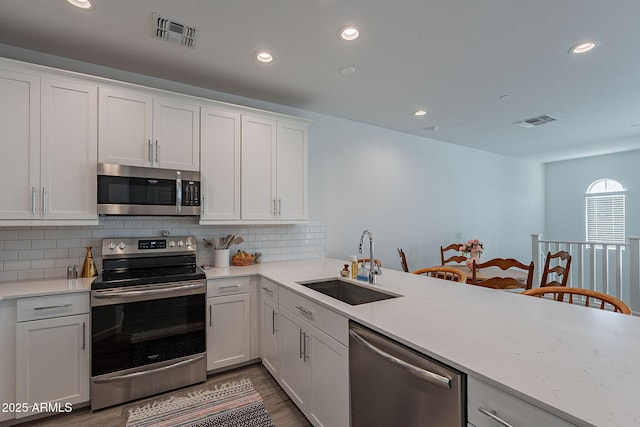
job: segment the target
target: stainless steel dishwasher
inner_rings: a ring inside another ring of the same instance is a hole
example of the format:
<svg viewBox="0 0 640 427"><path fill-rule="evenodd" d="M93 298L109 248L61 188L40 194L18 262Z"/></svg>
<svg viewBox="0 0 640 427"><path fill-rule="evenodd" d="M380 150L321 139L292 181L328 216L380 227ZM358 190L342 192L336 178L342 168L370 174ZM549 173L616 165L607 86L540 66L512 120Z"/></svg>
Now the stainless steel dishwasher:
<svg viewBox="0 0 640 427"><path fill-rule="evenodd" d="M401 344L356 323L350 321L349 351L350 379L351 427L397 426L410 427L459 427L466 426L466 375L415 351Z"/></svg>

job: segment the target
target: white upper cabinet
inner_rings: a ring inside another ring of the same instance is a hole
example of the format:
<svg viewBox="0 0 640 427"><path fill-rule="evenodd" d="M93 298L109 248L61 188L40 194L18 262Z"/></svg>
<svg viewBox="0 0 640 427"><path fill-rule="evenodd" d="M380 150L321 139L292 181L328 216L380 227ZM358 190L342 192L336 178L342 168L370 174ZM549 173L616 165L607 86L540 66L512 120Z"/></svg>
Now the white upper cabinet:
<svg viewBox="0 0 640 427"><path fill-rule="evenodd" d="M201 112L201 175L202 209L200 220L201 224L218 221L240 220L240 167L241 119L239 113L202 107Z"/></svg>
<svg viewBox="0 0 640 427"><path fill-rule="evenodd" d="M104 163L199 171L199 130L200 125L199 106L188 102L178 95L174 97L163 95L154 96L152 92L139 91L115 87L101 87L99 94L99 162Z"/></svg>
<svg viewBox="0 0 640 427"><path fill-rule="evenodd" d="M97 87L79 80L57 80L0 69L0 126L3 130L0 163L1 184L4 196L0 202L0 225L84 225L97 224L95 175L97 158Z"/></svg>
<svg viewBox="0 0 640 427"><path fill-rule="evenodd" d="M307 183L308 148L307 135L308 126L278 121L267 118L243 115L242 120L242 220L259 220L291 222L308 220Z"/></svg>

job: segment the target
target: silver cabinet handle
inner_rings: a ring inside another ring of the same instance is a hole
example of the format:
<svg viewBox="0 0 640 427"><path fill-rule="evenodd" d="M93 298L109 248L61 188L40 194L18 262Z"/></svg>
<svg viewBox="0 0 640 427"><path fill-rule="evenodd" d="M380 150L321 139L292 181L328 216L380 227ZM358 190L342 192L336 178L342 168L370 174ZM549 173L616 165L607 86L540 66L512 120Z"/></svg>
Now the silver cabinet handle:
<svg viewBox="0 0 640 427"><path fill-rule="evenodd" d="M32 187L32 208L32 214L35 215L36 213L36 191L35 187Z"/></svg>
<svg viewBox="0 0 640 427"><path fill-rule="evenodd" d="M38 307L34 307L33 310L44 310L55 309L72 307L73 304L65 304L63 305L46 306Z"/></svg>
<svg viewBox="0 0 640 427"><path fill-rule="evenodd" d="M155 142L155 162L158 163L159 163L159 145L157 139Z"/></svg>
<svg viewBox="0 0 640 427"><path fill-rule="evenodd" d="M270 289L265 287L262 287L263 292L264 291L271 296L275 295L274 294L273 290Z"/></svg>
<svg viewBox="0 0 640 427"><path fill-rule="evenodd" d="M497 414L495 410L488 410L481 407L478 407L478 411L487 416L496 422L500 424L505 427L513 427L511 424L503 420L499 417L498 418Z"/></svg>
<svg viewBox="0 0 640 427"><path fill-rule="evenodd" d="M148 139L148 159L149 163L152 163L152 148L153 150L151 139Z"/></svg>
<svg viewBox="0 0 640 427"><path fill-rule="evenodd" d="M47 208L46 195L46 189L44 186L42 189L42 212L43 214L46 213Z"/></svg>
<svg viewBox="0 0 640 427"><path fill-rule="evenodd" d="M278 215L281 216L282 214L282 199L280 198L278 198Z"/></svg>
<svg viewBox="0 0 640 427"><path fill-rule="evenodd" d="M242 286L239 284L234 284L236 285L231 285L221 286L217 289L221 290L225 289L238 288Z"/></svg>
<svg viewBox="0 0 640 427"><path fill-rule="evenodd" d="M299 334L299 358L302 359L303 355L303 338L304 333L302 329L300 329Z"/></svg>
<svg viewBox="0 0 640 427"><path fill-rule="evenodd" d="M86 348L86 323L84 322L83 321L82 326L83 342L82 347L83 352Z"/></svg>
<svg viewBox="0 0 640 427"><path fill-rule="evenodd" d="M303 313L310 317L313 317L313 312L301 306L297 306L295 307Z"/></svg>
<svg viewBox="0 0 640 427"><path fill-rule="evenodd" d="M406 370L413 375L417 377L444 388L451 389L451 379L433 372L417 367L385 352L368 342L358 334L352 330L348 331L352 337L361 344L385 359L389 362L398 366Z"/></svg>
<svg viewBox="0 0 640 427"><path fill-rule="evenodd" d="M209 307L209 327L212 327L212 304L210 304Z"/></svg>
<svg viewBox="0 0 640 427"><path fill-rule="evenodd" d="M303 333L303 362L305 362L309 359L309 355L307 353L307 339L309 335L305 333Z"/></svg>
<svg viewBox="0 0 640 427"><path fill-rule="evenodd" d="M276 200L274 197L273 202L273 214L274 216L277 215Z"/></svg>
<svg viewBox="0 0 640 427"><path fill-rule="evenodd" d="M181 366L193 363L203 359L205 356L197 356L197 357L178 362L170 365L147 371L137 372L132 373L108 378L93 380L96 384L112 382L132 378L138 377L142 377L162 372Z"/></svg>
<svg viewBox="0 0 640 427"><path fill-rule="evenodd" d="M272 335L275 335L277 331L276 326L276 313L273 309L272 312Z"/></svg>

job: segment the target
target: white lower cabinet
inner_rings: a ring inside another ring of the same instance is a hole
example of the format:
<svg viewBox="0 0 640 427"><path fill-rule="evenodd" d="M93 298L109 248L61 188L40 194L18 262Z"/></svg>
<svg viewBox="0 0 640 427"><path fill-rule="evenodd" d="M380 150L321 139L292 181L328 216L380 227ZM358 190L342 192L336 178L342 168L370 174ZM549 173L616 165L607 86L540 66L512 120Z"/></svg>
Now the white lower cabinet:
<svg viewBox="0 0 640 427"><path fill-rule="evenodd" d="M508 425L523 427L570 427L574 425L520 399L468 375L467 383L468 421L472 427L492 427Z"/></svg>
<svg viewBox="0 0 640 427"><path fill-rule="evenodd" d="M260 334L260 341L262 364L271 374L274 378L278 378L280 361L279 352L279 327L278 323L279 309L277 301L277 296L278 286L263 279L260 282L260 297L261 301L260 308L261 315Z"/></svg>
<svg viewBox="0 0 640 427"><path fill-rule="evenodd" d="M279 382L285 391L307 417L314 426L349 426L349 416L348 348L281 305L279 309L280 368Z"/></svg>
<svg viewBox="0 0 640 427"><path fill-rule="evenodd" d="M7 405L0 408L0 422L15 418L14 408L10 407L11 404L16 402L16 396L15 389L16 381L15 370L16 364L15 341L16 336L15 331L16 315L15 300L0 300L0 404Z"/></svg>
<svg viewBox="0 0 640 427"><path fill-rule="evenodd" d="M89 401L90 331L90 321L88 293L80 294L65 294L41 297L21 298L17 302L16 345L16 392L15 401L25 405L23 409L16 413L16 418L43 413L69 412L71 405Z"/></svg>
<svg viewBox="0 0 640 427"><path fill-rule="evenodd" d="M243 278L219 279L208 280L207 289L208 299L207 358L207 370L209 371L248 361L251 357L251 311L250 280L247 276Z"/></svg>

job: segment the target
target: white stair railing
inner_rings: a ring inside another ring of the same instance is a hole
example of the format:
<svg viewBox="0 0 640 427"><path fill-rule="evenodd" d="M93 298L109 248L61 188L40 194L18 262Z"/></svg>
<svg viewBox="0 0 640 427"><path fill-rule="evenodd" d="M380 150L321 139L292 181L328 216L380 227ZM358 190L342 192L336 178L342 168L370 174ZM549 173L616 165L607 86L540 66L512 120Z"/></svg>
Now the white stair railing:
<svg viewBox="0 0 640 427"><path fill-rule="evenodd" d="M567 286L600 291L614 296L626 302L635 314L640 314L640 237L628 237L628 243L611 244L599 242L546 240L542 240L541 234L532 234L532 258L535 263L534 287L539 285L546 256L548 252L554 253L563 250L571 254L572 260L568 282Z"/></svg>

